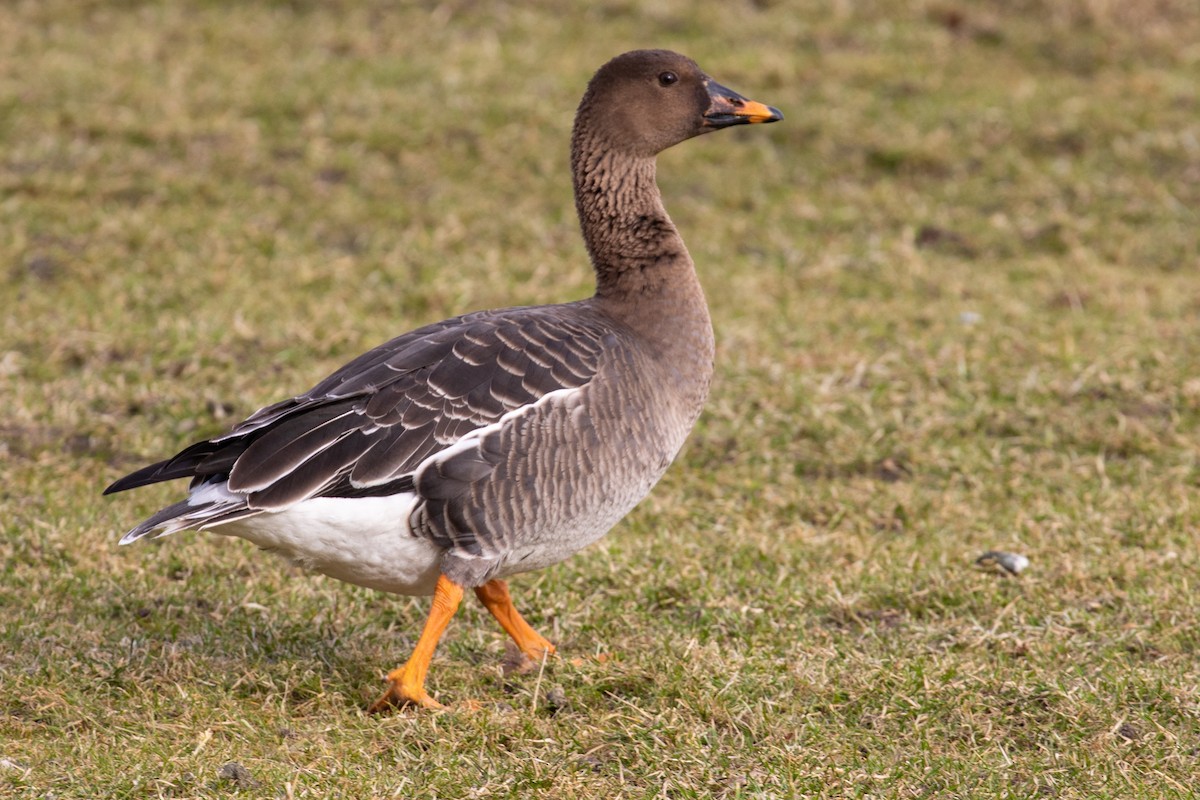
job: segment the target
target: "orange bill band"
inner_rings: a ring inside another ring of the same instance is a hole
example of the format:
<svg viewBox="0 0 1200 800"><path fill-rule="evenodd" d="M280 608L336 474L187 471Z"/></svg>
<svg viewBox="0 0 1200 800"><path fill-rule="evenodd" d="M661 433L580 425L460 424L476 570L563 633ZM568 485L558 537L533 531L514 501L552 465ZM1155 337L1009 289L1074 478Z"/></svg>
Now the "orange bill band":
<svg viewBox="0 0 1200 800"><path fill-rule="evenodd" d="M778 110L756 101L750 100L746 100L742 106L733 112L737 116L746 118L749 124L777 121L782 118L782 114Z"/></svg>
<svg viewBox="0 0 1200 800"><path fill-rule="evenodd" d="M777 109L747 98L709 79L706 85L710 104L704 115L705 126L709 128L719 128L741 124L751 124L775 122L783 119L782 113Z"/></svg>

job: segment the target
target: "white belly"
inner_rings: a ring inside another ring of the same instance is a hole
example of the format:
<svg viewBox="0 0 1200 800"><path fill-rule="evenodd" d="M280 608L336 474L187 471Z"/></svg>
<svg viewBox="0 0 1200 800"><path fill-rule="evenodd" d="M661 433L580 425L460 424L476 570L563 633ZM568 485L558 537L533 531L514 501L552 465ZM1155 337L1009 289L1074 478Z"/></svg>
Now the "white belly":
<svg viewBox="0 0 1200 800"><path fill-rule="evenodd" d="M402 595L433 595L443 553L442 549L425 539L413 536L409 529L408 517L418 497L407 493L388 497L309 499L281 512L266 513L214 527L213 532L243 538L300 566L353 584Z"/></svg>

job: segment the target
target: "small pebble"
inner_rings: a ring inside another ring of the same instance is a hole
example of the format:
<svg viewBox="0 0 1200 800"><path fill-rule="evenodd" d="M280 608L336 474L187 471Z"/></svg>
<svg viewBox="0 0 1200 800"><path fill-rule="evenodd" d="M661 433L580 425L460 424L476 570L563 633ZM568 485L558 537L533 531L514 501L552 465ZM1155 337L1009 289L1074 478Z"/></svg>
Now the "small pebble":
<svg viewBox="0 0 1200 800"><path fill-rule="evenodd" d="M62 264L52 257L41 255L29 257L25 262L25 267L30 275L40 281L47 282L54 280L60 274Z"/></svg>
<svg viewBox="0 0 1200 800"><path fill-rule="evenodd" d="M556 714L560 711L565 709L569 706L569 701L565 692L562 687L557 685L548 690L545 696L546 707L552 714Z"/></svg>
<svg viewBox="0 0 1200 800"><path fill-rule="evenodd" d="M1140 730L1135 724L1128 722L1123 722L1115 731L1116 735L1127 741L1137 741L1142 738L1142 734Z"/></svg>
<svg viewBox="0 0 1200 800"><path fill-rule="evenodd" d="M521 675L529 674L538 670L540 666L539 662L531 658L510 641L505 642L505 652L501 664L502 676L508 677L514 674Z"/></svg>
<svg viewBox="0 0 1200 800"><path fill-rule="evenodd" d="M1012 575L1018 575L1030 565L1029 559L1023 555L1001 551L988 551L976 559L976 564L987 568L996 568Z"/></svg>
<svg viewBox="0 0 1200 800"><path fill-rule="evenodd" d="M232 783L237 789L247 789L254 788L260 785L247 768L235 762L228 762L219 769L217 775L219 781Z"/></svg>

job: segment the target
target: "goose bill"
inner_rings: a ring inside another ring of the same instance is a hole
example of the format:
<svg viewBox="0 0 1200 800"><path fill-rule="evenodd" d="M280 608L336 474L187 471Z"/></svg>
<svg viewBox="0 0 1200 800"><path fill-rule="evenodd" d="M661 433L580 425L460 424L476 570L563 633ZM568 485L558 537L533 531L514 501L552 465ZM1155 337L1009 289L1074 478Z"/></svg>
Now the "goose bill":
<svg viewBox="0 0 1200 800"><path fill-rule="evenodd" d="M784 119L782 114L778 109L744 97L730 89L710 80L707 84L710 105L704 116L705 127L716 129L741 124L750 124L775 122Z"/></svg>

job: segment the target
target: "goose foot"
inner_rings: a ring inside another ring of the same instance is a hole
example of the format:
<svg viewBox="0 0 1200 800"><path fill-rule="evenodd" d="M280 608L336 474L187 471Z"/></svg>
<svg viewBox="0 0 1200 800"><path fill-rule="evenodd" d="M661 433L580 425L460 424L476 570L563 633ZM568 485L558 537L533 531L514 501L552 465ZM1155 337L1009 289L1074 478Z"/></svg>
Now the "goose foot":
<svg viewBox="0 0 1200 800"><path fill-rule="evenodd" d="M391 671L387 676L389 683L387 691L367 709L371 713L380 713L407 705L413 705L428 709L445 709L424 690L425 680L437 643L461 602L463 588L441 574L436 585L432 606L424 628L411 656L403 666Z"/></svg>
<svg viewBox="0 0 1200 800"><path fill-rule="evenodd" d="M432 710L446 710L445 706L432 698L421 685L406 685L404 674L405 670L401 668L393 671L388 675L389 685L387 691L368 707L368 712L372 714L383 713L409 705Z"/></svg>

